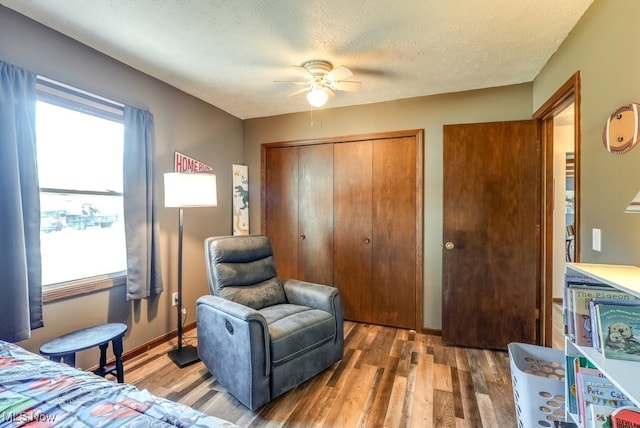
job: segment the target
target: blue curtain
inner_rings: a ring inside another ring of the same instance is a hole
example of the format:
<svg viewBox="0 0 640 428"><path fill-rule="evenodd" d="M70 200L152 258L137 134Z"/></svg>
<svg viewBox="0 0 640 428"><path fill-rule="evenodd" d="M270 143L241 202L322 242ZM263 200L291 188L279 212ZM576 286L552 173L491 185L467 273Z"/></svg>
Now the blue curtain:
<svg viewBox="0 0 640 428"><path fill-rule="evenodd" d="M157 209L158 193L155 183L155 139L153 115L149 112L125 105L124 174L124 216L127 247L127 300L141 299L158 294L163 290L160 259L159 225Z"/></svg>
<svg viewBox="0 0 640 428"><path fill-rule="evenodd" d="M2 228L0 243L0 338L7 341L16 342L29 338L33 329L43 326L42 315L42 276L40 246L40 210L35 127L36 94L35 90L36 74L4 62L0 61L0 224Z"/></svg>

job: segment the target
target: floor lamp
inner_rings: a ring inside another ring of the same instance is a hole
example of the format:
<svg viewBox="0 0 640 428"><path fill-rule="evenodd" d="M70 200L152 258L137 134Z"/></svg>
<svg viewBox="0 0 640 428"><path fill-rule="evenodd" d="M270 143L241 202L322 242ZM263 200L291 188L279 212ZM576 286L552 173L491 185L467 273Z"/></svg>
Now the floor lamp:
<svg viewBox="0 0 640 428"><path fill-rule="evenodd" d="M172 172L164 174L164 189L165 207L179 208L178 255L177 311L178 319L178 341L177 348L168 353L169 357L178 367L182 368L199 361L196 347L190 346L183 346L183 342L182 267L183 219L183 209L194 207L217 207L216 175L208 173Z"/></svg>

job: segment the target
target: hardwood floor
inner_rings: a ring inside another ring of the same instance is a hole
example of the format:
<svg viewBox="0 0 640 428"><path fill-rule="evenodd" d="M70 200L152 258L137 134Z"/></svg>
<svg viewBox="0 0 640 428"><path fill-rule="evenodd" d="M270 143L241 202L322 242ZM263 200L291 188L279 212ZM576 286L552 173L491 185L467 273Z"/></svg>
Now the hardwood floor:
<svg viewBox="0 0 640 428"><path fill-rule="evenodd" d="M443 346L440 337L401 329L349 322L345 322L345 351L343 359L319 375L285 394L254 412L245 408L218 384L201 362L179 370L167 357L166 352L175 346L175 340L154 348L125 362L125 381L164 397L187 404L208 414L214 415L244 427L515 427L516 423L511 383L508 352ZM195 335L195 331L189 331L186 336Z"/></svg>

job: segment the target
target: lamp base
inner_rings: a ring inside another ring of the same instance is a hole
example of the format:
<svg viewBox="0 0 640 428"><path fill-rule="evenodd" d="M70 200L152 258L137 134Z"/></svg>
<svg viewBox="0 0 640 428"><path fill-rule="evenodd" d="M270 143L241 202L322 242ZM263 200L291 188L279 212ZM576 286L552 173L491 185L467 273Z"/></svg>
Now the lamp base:
<svg viewBox="0 0 640 428"><path fill-rule="evenodd" d="M190 365L200 361L197 352L197 348L192 346L184 346L181 348L172 350L167 353L169 357L179 368L183 368Z"/></svg>

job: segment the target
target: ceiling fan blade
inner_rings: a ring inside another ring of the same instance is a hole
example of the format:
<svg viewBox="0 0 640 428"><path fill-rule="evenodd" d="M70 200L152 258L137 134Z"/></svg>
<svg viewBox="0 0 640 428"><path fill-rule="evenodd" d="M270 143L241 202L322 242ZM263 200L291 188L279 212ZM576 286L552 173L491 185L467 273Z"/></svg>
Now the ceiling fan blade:
<svg viewBox="0 0 640 428"><path fill-rule="evenodd" d="M323 91L327 93L330 99L334 97L335 97L335 93L332 89L327 87L323 87Z"/></svg>
<svg viewBox="0 0 640 428"><path fill-rule="evenodd" d="M273 82L276 83L284 83L296 85L306 85L310 84L308 82L298 81L281 81L277 80Z"/></svg>
<svg viewBox="0 0 640 428"><path fill-rule="evenodd" d="M287 97L291 97L302 94L309 91L310 89L309 87L305 87L305 88L300 89L288 95Z"/></svg>
<svg viewBox="0 0 640 428"><path fill-rule="evenodd" d="M306 68L302 66L294 65L292 67L307 79L311 79L314 77L312 73Z"/></svg>
<svg viewBox="0 0 640 428"><path fill-rule="evenodd" d="M339 66L330 71L326 76L329 79L335 81L340 81L350 77L354 75L353 74L347 67L343 66Z"/></svg>
<svg viewBox="0 0 640 428"><path fill-rule="evenodd" d="M353 92L358 91L361 87L361 82L353 81L339 81L332 84L332 88L336 90L343 91Z"/></svg>

